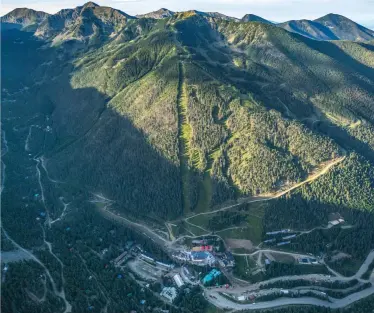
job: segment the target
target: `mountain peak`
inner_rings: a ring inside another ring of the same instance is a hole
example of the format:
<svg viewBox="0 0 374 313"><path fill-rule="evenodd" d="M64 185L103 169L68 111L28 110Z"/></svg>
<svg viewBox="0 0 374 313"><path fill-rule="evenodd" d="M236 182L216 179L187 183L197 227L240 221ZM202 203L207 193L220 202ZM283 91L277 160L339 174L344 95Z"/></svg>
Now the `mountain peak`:
<svg viewBox="0 0 374 313"><path fill-rule="evenodd" d="M245 14L241 20L243 22L259 22L269 24L273 24L273 23L259 16L252 14Z"/></svg>
<svg viewBox="0 0 374 313"><path fill-rule="evenodd" d="M26 8L16 8L11 11L3 16L4 17L8 17L12 16L16 18L28 16L32 15L37 16L45 16L49 15L48 13L41 11L37 11L32 9Z"/></svg>
<svg viewBox="0 0 374 313"><path fill-rule="evenodd" d="M324 26L334 33L338 39L360 41L366 41L374 39L374 31L366 28L360 25L348 18L338 14L330 13L326 15L315 20L314 21Z"/></svg>
<svg viewBox="0 0 374 313"><path fill-rule="evenodd" d="M136 17L141 18L149 18L160 19L170 17L174 15L176 13L166 8L160 8L159 10L151 12L144 14L137 15Z"/></svg>
<svg viewBox="0 0 374 313"><path fill-rule="evenodd" d="M83 8L95 7L99 7L99 5L91 1L88 2L83 5Z"/></svg>
<svg viewBox="0 0 374 313"><path fill-rule="evenodd" d="M351 22L354 22L350 20L350 19L342 15L337 14L333 13L329 13L319 18L314 20L314 21L319 22L323 22L323 21L327 22L328 21L337 23L336 22L348 21Z"/></svg>
<svg viewBox="0 0 374 313"><path fill-rule="evenodd" d="M2 17L1 18L1 22L3 23L16 24L20 26L18 27L23 27L34 24L38 24L40 23L49 16L49 14L41 11L36 11L32 9L24 8L16 8Z"/></svg>

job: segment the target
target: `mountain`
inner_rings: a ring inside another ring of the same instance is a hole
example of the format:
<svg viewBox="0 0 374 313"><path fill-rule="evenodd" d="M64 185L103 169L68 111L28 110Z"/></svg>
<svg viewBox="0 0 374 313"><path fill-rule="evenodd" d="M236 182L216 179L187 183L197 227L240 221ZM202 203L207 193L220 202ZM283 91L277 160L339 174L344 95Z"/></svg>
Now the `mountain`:
<svg viewBox="0 0 374 313"><path fill-rule="evenodd" d="M374 31L364 27L345 17L337 14L329 14L315 20L317 22L329 28L334 34L338 38L342 40L365 41L374 39Z"/></svg>
<svg viewBox="0 0 374 313"><path fill-rule="evenodd" d="M49 14L41 11L36 11L31 9L23 8L15 9L2 17L1 18L2 27L13 28L31 28L36 27L49 16Z"/></svg>
<svg viewBox="0 0 374 313"><path fill-rule="evenodd" d="M319 40L338 40L339 38L335 36L335 34L328 28L316 22L307 20L294 20L283 23L277 25L282 28L288 31L300 34L309 38Z"/></svg>
<svg viewBox="0 0 374 313"><path fill-rule="evenodd" d="M318 165L342 155L342 139L308 129L303 121L313 120L338 121L341 127L363 121L359 126L347 130L355 140L348 141L356 148L368 146L366 156L371 157L372 138L370 124L373 120L372 47L350 43L317 42L293 34L273 25L262 23L243 23L196 11L177 13L166 24L161 20L136 19L120 11L89 3L84 6L58 12L42 21L34 35L54 44L58 42L77 41L84 47L99 47L86 55L66 47L58 53L71 54L76 68L69 78L74 90L95 89L107 99L107 105L119 121L123 115L143 134L152 148L170 164L167 178L153 167L148 169L146 173L162 177L172 196L167 204L159 195L165 193L160 191L145 200L135 200L134 196L120 190L125 168L118 168L110 175L118 190L110 190L105 179L98 177L90 188L99 188L120 199L134 213L137 202L156 215L177 215L204 205L204 209L239 196L254 196L271 192L279 188L302 180ZM79 145L73 143L50 156L56 176L62 175L61 179L80 181L84 185L87 178L97 172L96 167L102 160L88 161L94 157L102 158L100 152L88 150L82 155L79 147L100 147L106 146L104 142L91 145L98 140L98 132L102 132L102 141L113 131L103 121L95 124L95 112L106 112L101 119L108 114L103 103L68 107L77 101L73 91L68 104L56 98L60 91L48 86L48 97L54 104L54 116L57 129L56 138L74 138L78 140L91 124L98 129L81 139ZM209 201L202 203L201 176L210 172ZM183 202L178 204L178 180L183 180ZM121 163L132 164L133 178L138 168L136 161L123 159ZM181 174L175 169L180 166L187 168ZM147 194L144 185L138 188L140 193ZM164 211L159 211L160 201L164 203ZM155 177L150 177L146 181L153 184ZM127 183L136 186L136 180ZM141 162L152 166L156 163ZM120 143L125 137L117 139ZM161 170L166 164L158 166Z"/></svg>
<svg viewBox="0 0 374 313"><path fill-rule="evenodd" d="M9 270L2 282L2 312L85 312L158 311L207 313L213 309L206 302L217 303L210 297L203 298L202 292L216 292L201 286L178 289L179 297L172 306L163 302L159 296L163 272L134 257L136 248L126 255L123 248L134 242L155 259L172 263L173 254L195 237L219 238L219 257L226 244L244 242L249 253L242 257L244 248L232 245L236 266L227 276L235 275L252 283L283 275L319 274L326 279L322 287L333 294L329 299L348 301L347 295L335 292L359 292L368 285L367 257L374 248L374 41L314 40L267 23L237 21L218 14L194 11L180 12L163 19L132 17L121 11L90 3L74 9L63 10L41 21L35 33L14 29L2 29L2 138L2 258L24 258L24 262L9 262ZM264 283L263 288L286 288L298 292L303 278L291 285L288 277ZM298 265L297 257L309 254L323 256L319 265ZM125 272L110 261L130 255ZM256 255L264 250L276 260L267 265ZM138 274L147 281L151 274L158 281L147 288L144 282L137 284ZM224 305L237 310L242 304L227 297ZM373 301L365 302L363 312L372 310ZM330 223L341 216L345 227ZM343 279L331 271L361 280ZM244 291L234 283L229 292ZM338 280L332 286L327 275L331 274ZM276 309L280 302L267 299ZM319 301L334 306L318 294ZM268 235L277 230L286 230L278 235ZM365 267L356 274L358 266L364 263ZM286 253L280 248L286 239Z"/></svg>
<svg viewBox="0 0 374 313"><path fill-rule="evenodd" d="M169 18L175 15L177 13L164 8L162 8L156 11L144 14L138 15L135 17L140 18L149 18L160 19ZM194 14L203 16L208 17L220 18L228 20L239 20L236 18L232 17L222 14L218 12L203 12L195 10L189 10L191 11L181 12L176 12L181 15L185 14L188 15Z"/></svg>
<svg viewBox="0 0 374 313"><path fill-rule="evenodd" d="M301 181L317 166L342 155L341 140L309 129L304 124L303 120L339 120L342 126L353 124L358 120L366 120L359 128L349 129L349 133L359 142L371 146L371 131L357 130L374 121L371 48L348 43L344 46L327 42L318 42L292 34L278 27L263 23L243 23L193 11L175 14L166 25L162 20L134 19L121 11L90 4L74 9L61 11L42 22L34 35L54 42L58 40L76 40L87 46L94 44L100 47L86 54L78 53L73 62L76 68L69 79L74 90L95 89L107 99L107 105L99 101L76 106L75 94L62 96L55 87L48 87L48 97L54 104L53 118L58 131L55 137L73 142L65 148L55 148L60 152L50 154L50 163L55 175L64 180L73 180L85 185L89 176L98 178L89 183L91 187L104 190L113 198L117 198L132 212L136 212L137 203L156 216L175 216L204 206L204 210L236 197L255 196L272 192L278 188ZM126 117L165 161L142 162L148 165L146 182L156 186L154 182L157 176L168 189L169 201L163 199L164 190L149 194L143 182L137 189L139 193L148 196L135 199L133 190L130 194L121 189L123 177L130 180L124 185L138 185L134 179L140 169L137 162L145 152L133 150L133 156L139 155L131 161L121 151L126 145L124 136L114 139L117 143L105 149L105 138L114 136L109 125L116 123L122 128L121 116ZM109 159L111 184L95 169L105 158L95 147L104 151L116 149L125 158L119 163ZM200 190L204 173L210 173L209 193L203 197L204 191ZM183 182L183 203L178 203L179 179ZM131 169L122 166L126 163L131 166L132 175L124 174ZM103 110L100 119L96 121L95 114ZM176 169L182 165L186 170L181 173ZM71 96L69 103L60 101ZM64 53L70 53L71 49L66 47ZM92 126L89 134L81 137ZM88 149L82 154L81 147ZM54 23L57 19L64 23Z"/></svg>
<svg viewBox="0 0 374 313"><path fill-rule="evenodd" d="M218 18L226 20L235 21L239 21L239 19L234 17L228 16L224 14L217 12L201 12L195 11L202 15L209 16L209 17Z"/></svg>
<svg viewBox="0 0 374 313"><path fill-rule="evenodd" d="M42 21L35 31L35 35L38 37L51 40L55 43L59 43L71 40L80 41L78 42L87 41L91 44L96 44L111 37L116 36L117 32L123 28L129 20L136 19L119 10L100 6L92 2L88 2L83 6L78 7L74 9L68 9L62 10L53 15L49 15L46 19Z"/></svg>
<svg viewBox="0 0 374 313"><path fill-rule="evenodd" d="M170 17L174 15L175 14L174 12L164 8L160 8L162 9L148 13L139 15L136 15L137 18L148 18L161 19Z"/></svg>
<svg viewBox="0 0 374 313"><path fill-rule="evenodd" d="M252 14L245 14L241 20L243 22L259 22L269 24L273 24L273 23L259 16Z"/></svg>
<svg viewBox="0 0 374 313"><path fill-rule="evenodd" d="M343 16L335 14L329 14L313 21L309 20L294 20L278 24L278 26L292 32L297 33L310 38L318 40L340 40L363 41L373 40L374 36L374 31L366 28L358 24Z"/></svg>

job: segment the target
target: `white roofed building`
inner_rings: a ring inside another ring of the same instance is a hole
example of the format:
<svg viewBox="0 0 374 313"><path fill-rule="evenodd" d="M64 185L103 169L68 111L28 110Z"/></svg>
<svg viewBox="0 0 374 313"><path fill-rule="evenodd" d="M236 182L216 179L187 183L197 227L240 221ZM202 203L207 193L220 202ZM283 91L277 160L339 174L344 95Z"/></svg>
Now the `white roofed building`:
<svg viewBox="0 0 374 313"><path fill-rule="evenodd" d="M179 288L184 285L184 283L180 275L178 274L177 274L173 276L173 279L177 286Z"/></svg>

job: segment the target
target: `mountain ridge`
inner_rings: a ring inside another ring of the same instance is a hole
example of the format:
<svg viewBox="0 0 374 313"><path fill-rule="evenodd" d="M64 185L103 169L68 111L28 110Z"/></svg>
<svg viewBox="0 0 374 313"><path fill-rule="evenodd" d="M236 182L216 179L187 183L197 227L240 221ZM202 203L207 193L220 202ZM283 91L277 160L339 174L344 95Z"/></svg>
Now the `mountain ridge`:
<svg viewBox="0 0 374 313"><path fill-rule="evenodd" d="M8 27L26 27L32 25L31 30L35 31L35 35L43 38L54 37L58 32L63 32L58 40L83 38L85 36L76 31L69 30L66 28L80 28L84 27L89 28L96 27L103 30L107 33L106 28L110 28L112 35L126 24L128 19L145 18L162 19L171 18L177 14L195 14L210 18L217 18L239 22L259 22L269 24L273 24L288 31L300 34L309 38L317 40L348 40L365 42L366 41L374 40L374 31L371 30L341 15L330 13L314 20L293 20L276 24L254 14L247 14L240 19L232 17L216 12L204 12L193 10L182 12L174 12L164 8L148 13L135 16L131 16L119 10L99 5L93 2L88 2L82 6L79 6L74 9L65 9L51 15L43 12L38 12L31 9L22 8L13 10L1 18L2 22ZM96 23L92 21L87 21L89 25L85 25L76 20L77 16L82 15L81 13L88 10L93 12L92 15L96 17ZM95 29L90 31L94 33Z"/></svg>
<svg viewBox="0 0 374 313"><path fill-rule="evenodd" d="M241 19L241 21L246 22L260 22L270 24L274 24L274 23L259 16L252 14L245 14Z"/></svg>
<svg viewBox="0 0 374 313"><path fill-rule="evenodd" d="M8 28L29 28L34 31L40 23L46 19L49 15L48 13L41 11L36 11L32 9L24 8L17 8L8 13L1 17L1 21L2 25Z"/></svg>
<svg viewBox="0 0 374 313"><path fill-rule="evenodd" d="M369 41L374 39L374 31L371 30L341 15L330 13L314 20L293 20L278 24L278 26L292 32L298 33L307 37L318 40L340 40L363 41Z"/></svg>
<svg viewBox="0 0 374 313"><path fill-rule="evenodd" d="M201 295L201 289L178 289L181 295L194 294L189 307L183 297L171 306L158 297L161 285L150 283L150 289L137 283L137 265L123 271L110 261L124 253L123 249L131 241L154 259L171 264L175 255L170 248L189 244L191 237L219 238L231 246L232 241L250 243L247 261L237 254L231 275L251 282L277 276L277 284L265 288L293 288L283 275L300 275L305 268L311 273L325 273L324 265L299 265L298 258L302 255L312 258L323 255L322 261L340 275L349 276L374 248L374 44L370 41L364 43L341 40L314 40L267 23L257 22L241 22L216 15L192 11L177 13L164 19L131 17L120 11L90 4L85 7L63 10L39 23L37 36L26 29L2 29L2 196L2 224L12 240L41 262L12 262L3 282L2 309L7 312L70 312L101 311L111 313L137 310L206 313L214 310ZM276 260L265 266L263 257L254 258L254 253L273 253ZM349 255L347 263L333 260L337 254ZM331 226L332 217L344 219L344 225ZM293 264L286 258L277 258L282 253L295 254ZM13 252L8 239L4 238L3 247ZM280 249L278 243L287 244L287 253ZM224 245L213 244L222 254ZM43 275L42 263L51 277ZM201 296L201 302L196 302L196 294ZM57 288L50 289L55 279ZM365 304L360 311L370 310Z"/></svg>

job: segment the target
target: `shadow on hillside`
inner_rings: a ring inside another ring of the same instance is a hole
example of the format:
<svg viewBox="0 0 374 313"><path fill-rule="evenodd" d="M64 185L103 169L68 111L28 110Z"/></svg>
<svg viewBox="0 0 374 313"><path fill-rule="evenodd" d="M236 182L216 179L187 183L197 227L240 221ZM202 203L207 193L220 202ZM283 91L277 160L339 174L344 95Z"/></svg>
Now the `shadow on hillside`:
<svg viewBox="0 0 374 313"><path fill-rule="evenodd" d="M28 91L27 114L40 113L52 120L53 136L45 146L44 154L48 160L49 175L57 180L69 182L90 192L97 193L115 201L120 210L141 218L164 219L173 219L183 214L181 179L179 164L174 164L148 143L147 135L133 125L131 120L108 107L109 98L94 88L73 89L70 83L71 74L74 68L68 61L69 56L64 55L61 48L48 48L37 51L38 55L34 60L36 65L43 58L43 54L50 60L54 60L53 66L47 66L42 70L30 69L29 75L15 82L19 77L18 68L14 76L14 89L19 88L31 78L39 80L49 77L40 85L34 86ZM3 61L9 63L7 69L10 82L13 74L9 72L13 63L24 64L30 59L31 50L26 60L22 60L22 53L17 54L17 60L10 55ZM36 40L30 36L25 36L24 40L26 48L28 40L31 46ZM195 174L193 184L198 185L200 177ZM27 105L22 102L19 109L20 114L24 114L22 106ZM14 40L9 40L7 44L15 46ZM224 189L220 182L212 182ZM22 33L15 32L12 36L18 36Z"/></svg>
<svg viewBox="0 0 374 313"><path fill-rule="evenodd" d="M297 241L298 251L310 252L314 254L318 254L324 252L337 250L346 252L354 258L363 260L374 247L374 230L373 226L374 222L374 214L362 208L362 210L349 208L344 205L333 204L334 201L339 201L339 199L330 199L333 201L322 201L305 197L301 192L295 192L293 198L287 198L283 197L269 202L265 210L264 223L264 232L269 232L282 229L305 230L309 230L318 227L326 227L329 220L329 213L339 212L344 219L346 228L341 230L338 227L330 228L328 233L321 230L311 233L305 235L304 241Z"/></svg>
<svg viewBox="0 0 374 313"><path fill-rule="evenodd" d="M233 55L227 52L225 47L215 47L208 42L215 42L217 35L208 26L201 27L195 24L186 26L181 24L179 31L186 34L180 39L183 43L192 53L192 62L199 67L224 84L230 84L234 86L244 94L251 92L255 99L270 109L275 109L281 112L288 118L305 119L304 125L314 131L332 138L342 147L347 150L355 150L374 162L374 152L368 144L353 137L344 129L323 121L316 123L307 119L314 114L314 104L307 100L302 101L295 97L292 86L283 88L281 83L291 84L300 81L301 77L292 77L291 81L287 81L274 70L271 74L266 67L260 64L251 64L251 68L244 70L239 68L222 66L220 60L222 54L229 58L229 63L233 63ZM332 42L312 40L298 34L292 34L313 51L317 51L333 59L343 69L343 73L356 85L362 86L367 92L374 91L374 86L367 83L367 79L374 80L374 70L354 59ZM310 80L300 89L310 97L327 92L332 93L338 91L330 90L330 84L326 85L317 78L306 68L305 70L306 76L311 75ZM284 43L280 42L276 47L292 60L296 58L298 52L286 50ZM371 116L360 107L354 111L355 117ZM367 78L363 79L353 75L354 71L363 75ZM191 27L196 36L187 33ZM258 88L264 83L266 88ZM310 65L317 61L310 60ZM292 115L288 114L288 110L292 111ZM344 88L341 83L338 88ZM353 97L352 104L357 99ZM194 49L196 45L200 49ZM208 60L205 54L209 55ZM184 23L192 23L187 21ZM313 84L309 84L312 80Z"/></svg>
<svg viewBox="0 0 374 313"><path fill-rule="evenodd" d="M353 137L344 129L340 127L330 124L331 123L321 121L311 126L312 129L319 132L332 138L342 147L346 150L352 150L356 151L367 158L370 161L374 162L374 152L368 144Z"/></svg>
<svg viewBox="0 0 374 313"><path fill-rule="evenodd" d="M299 38L305 44L312 49L317 51L337 61L337 63L345 67L351 68L355 70L363 75L370 80L374 81L374 69L365 65L356 60L346 53L335 44L328 41L324 41L310 40L300 35ZM351 79L353 79L355 83L365 84L365 87L374 92L374 88L372 85L368 84L362 80L358 80L352 76Z"/></svg>
<svg viewBox="0 0 374 313"><path fill-rule="evenodd" d="M43 56L47 55L49 59L54 60L53 66L46 66L43 71L30 71L26 77L21 77L18 72L14 73L15 77L26 80L30 78L37 79L48 77L43 84L35 86L33 92L28 100L28 109L51 117L53 121L54 139L46 146L47 150L43 152L49 160L48 167L51 176L61 181L69 181L75 185L85 186L88 191L102 194L106 197L116 201L120 209L139 217L170 219L175 218L183 213L182 202L181 174L178 164L173 164L150 145L144 133L135 127L130 120L107 107L108 97L92 88L73 89L70 84L70 76L73 69L62 49L50 48L36 51L35 64L44 60ZM22 52L18 50L17 60L10 55L2 62L8 62L8 70L12 68L12 64L27 64L32 58L34 51L30 50L26 58L22 60ZM222 188L226 187L213 179L213 186L218 185ZM11 48L15 48L17 44L10 40ZM29 35L28 39L32 44L36 41ZM346 134L341 139L342 143L346 138ZM190 184L197 184L196 180ZM12 76L13 72L7 75Z"/></svg>
<svg viewBox="0 0 374 313"><path fill-rule="evenodd" d="M331 40L336 40L340 38L336 37L334 33L327 27L319 23L313 21L309 21L310 24L327 37L333 39ZM305 31L300 27L299 26L297 22L296 21L294 22L290 22L288 26L290 27L291 31L293 31L296 33L302 34L304 36L313 39L311 35L306 31Z"/></svg>

